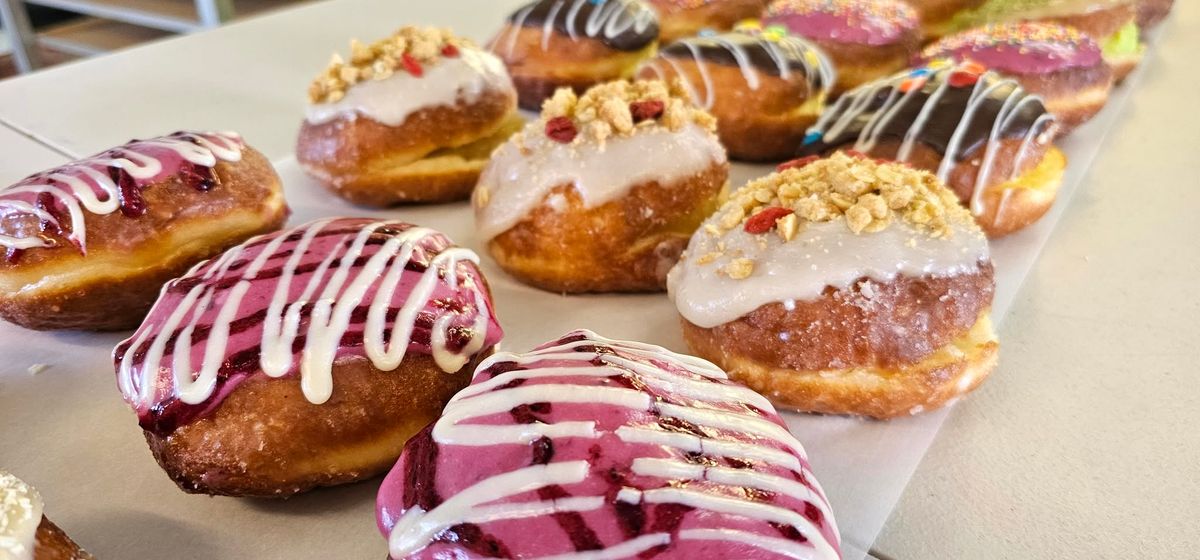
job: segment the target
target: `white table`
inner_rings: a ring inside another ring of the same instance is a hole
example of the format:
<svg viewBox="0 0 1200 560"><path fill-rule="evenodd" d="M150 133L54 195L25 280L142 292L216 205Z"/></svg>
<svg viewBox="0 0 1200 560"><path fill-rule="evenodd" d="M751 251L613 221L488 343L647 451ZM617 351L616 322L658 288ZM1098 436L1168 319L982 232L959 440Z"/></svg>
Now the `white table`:
<svg viewBox="0 0 1200 560"><path fill-rule="evenodd" d="M1145 68L1141 86L1090 175L1091 182L1068 208L1057 233L1001 330L1005 348L1000 369L979 393L959 404L875 547L877 557L901 559L952 558L1183 558L1200 548L1195 520L1200 514L1200 445L1193 433L1200 420L1197 385L1189 375L1197 356L1200 268L1194 146L1200 144L1200 115L1187 104L1200 90L1194 62L1200 38L1186 32L1200 23L1200 4L1182 1ZM403 23L452 24L462 34L485 38L514 1L450 0L443 2L335 0L0 83L0 122L73 155L89 154L129 139L187 127L236 129L272 159L290 154L307 83L333 50L344 51L348 37L373 38ZM288 510L302 520L322 519L300 499ZM141 533L135 511L112 530ZM197 555L218 558L223 547L198 544ZM97 391L112 383L108 372L98 372ZM32 171L43 167L6 154ZM148 546L124 549L166 553Z"/></svg>

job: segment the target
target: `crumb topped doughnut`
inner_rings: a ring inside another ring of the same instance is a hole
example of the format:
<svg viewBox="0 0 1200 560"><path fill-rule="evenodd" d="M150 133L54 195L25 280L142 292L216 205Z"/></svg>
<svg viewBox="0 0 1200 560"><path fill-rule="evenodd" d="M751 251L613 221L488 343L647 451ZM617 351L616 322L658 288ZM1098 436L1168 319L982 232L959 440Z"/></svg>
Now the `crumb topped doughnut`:
<svg viewBox="0 0 1200 560"><path fill-rule="evenodd" d="M475 558L723 558L745 560L784 558L835 560L841 557L838 531L828 501L814 475L805 452L766 398L732 381L714 364L647 344L610 340L580 329L525 354L501 353L481 363L470 386L455 396L438 421L412 439L379 491L376 518L394 559Z"/></svg>
<svg viewBox="0 0 1200 560"><path fill-rule="evenodd" d="M203 260L254 235L279 229L288 215L278 176L264 156L246 145L238 134L230 132L178 132L162 137L133 141L88 158L31 176L0 191L0 318L31 329L123 330L135 327L144 317L163 284Z"/></svg>
<svg viewBox="0 0 1200 560"><path fill-rule="evenodd" d="M941 58L930 64L864 85L839 99L809 132L800 151L801 157L826 154L839 149L849 149L876 157L896 160L932 172L958 195L990 237L1001 237L1037 221L1052 206L1066 166L1066 157L1051 144L1056 132L1056 118L1047 111L1040 98L1029 94L1013 79L1004 77L975 62L954 63Z"/></svg>
<svg viewBox="0 0 1200 560"><path fill-rule="evenodd" d="M738 191L694 236L684 257L669 275L670 295L681 313L685 339L693 351L723 367L732 377L767 395L778 405L810 412L889 418L937 408L976 387L993 368L998 348L989 318L994 289L987 240L954 195L931 174L893 163L880 164L863 157L838 153L826 159L807 158L781 166L782 171L749 183Z"/></svg>
<svg viewBox="0 0 1200 560"><path fill-rule="evenodd" d="M521 107L534 111L560 87L569 87L579 93L598 83L631 77L637 65L652 54L657 46L660 29L655 11L639 0L535 0L511 14L505 25L492 41L490 47L507 65L518 91Z"/></svg>
<svg viewBox="0 0 1200 560"><path fill-rule="evenodd" d="M696 226L713 210L729 176L726 155L714 132L714 117L690 104L683 90L660 81L616 82L595 86L580 97L565 87L546 103L541 116L495 152L474 194L477 232L501 267L523 281L546 290L569 292L649 291L662 289L665 275Z"/></svg>
<svg viewBox="0 0 1200 560"><path fill-rule="evenodd" d="M1095 41L1076 29L1059 24L1042 22L1022 22L989 25L945 38L926 47L916 61L921 65L940 58L949 58L959 61L973 60L997 72L1016 79L1025 90L1042 98L1046 107L1058 120L1058 135L1064 135L1091 118L1104 107L1113 83L1113 71L1104 61L1101 48Z"/></svg>
<svg viewBox="0 0 1200 560"><path fill-rule="evenodd" d="M353 40L348 61L335 54L330 64L310 85L308 113L299 133L296 156L305 169L333 192L357 204L380 207L409 202L439 202L467 199L490 152L523 124L516 110L516 92L501 60L448 30L407 26L388 37L367 45Z"/></svg>
<svg viewBox="0 0 1200 560"><path fill-rule="evenodd" d="M781 25L789 32L812 41L829 57L837 71L837 83L832 92L836 95L865 83L907 68L909 60L919 48L921 39L920 22L916 11L902 0L776 0L770 4L763 18L763 26Z"/></svg>
<svg viewBox="0 0 1200 560"><path fill-rule="evenodd" d="M248 241L168 284L142 327L113 351L119 386L126 401L135 410L155 458L182 489L190 492L244 496L286 496L316 487L359 481L385 470L396 460L403 442L433 418L453 393L464 386L475 362L489 353L502 336L475 253L455 246L441 233L401 222L343 218L323 220Z"/></svg>
<svg viewBox="0 0 1200 560"><path fill-rule="evenodd" d="M694 102L717 117L719 137L732 158L750 161L779 161L792 156L806 129L816 121L836 76L827 58L812 44L800 38L778 33L756 33L740 31L712 36L687 38L667 46L639 70L639 77L648 79L679 80Z"/></svg>
<svg viewBox="0 0 1200 560"><path fill-rule="evenodd" d="M94 560L92 556L83 550L43 514L44 502L39 492L10 473L0 470L0 558L7 560Z"/></svg>
<svg viewBox="0 0 1200 560"><path fill-rule="evenodd" d="M661 30L660 41L665 44L697 35L704 31L728 31L741 21L761 17L766 0L646 0L658 13Z"/></svg>

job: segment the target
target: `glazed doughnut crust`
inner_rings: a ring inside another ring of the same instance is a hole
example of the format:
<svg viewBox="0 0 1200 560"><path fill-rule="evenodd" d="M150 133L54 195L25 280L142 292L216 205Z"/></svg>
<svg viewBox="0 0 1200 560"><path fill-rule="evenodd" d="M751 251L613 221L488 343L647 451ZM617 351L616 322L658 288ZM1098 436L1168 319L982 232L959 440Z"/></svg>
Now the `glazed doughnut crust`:
<svg viewBox="0 0 1200 560"><path fill-rule="evenodd" d="M93 556L80 548L66 533L47 518L44 515L37 529L34 556L34 560L94 560Z"/></svg>
<svg viewBox="0 0 1200 560"><path fill-rule="evenodd" d="M136 327L154 302L162 285L200 262L252 236L280 229L288 214L278 177L264 155L245 145L240 162L220 162L212 169L218 184L206 193L195 189L176 176L145 187L146 214L131 219L118 212L102 215L86 214L87 256L70 244L25 251L16 263L0 260L0 317L29 329L123 330ZM37 219L30 216L0 221L0 232L37 232Z"/></svg>
<svg viewBox="0 0 1200 560"><path fill-rule="evenodd" d="M492 148L501 143L520 121L516 113L516 100L511 93L492 90L480 95L479 99L469 104L459 100L456 104L424 108L413 113L398 127L386 126L364 115L343 116L322 124L302 123L296 150L298 161L334 193L354 203L367 206L384 207L406 202L440 202L465 199L469 195Z"/></svg>
<svg viewBox="0 0 1200 560"><path fill-rule="evenodd" d="M251 497L286 497L315 488L365 479L390 469L407 440L437 417L452 395L467 385L477 362L491 352L487 349L456 373L444 373L429 355L409 354L395 371L383 372L365 358L348 358L335 364L333 374L336 381L331 399L322 405L311 404L303 395L298 374L278 380L259 375L237 386L212 414L185 425L165 437L146 431L146 438L154 457L177 485L186 492Z"/></svg>
<svg viewBox="0 0 1200 560"><path fill-rule="evenodd" d="M728 163L719 163L690 178L666 186L654 181L635 186L623 197L593 208L586 208L571 184L555 187L527 218L489 242L488 249L503 269L525 282L546 290L561 292L658 291L664 289L666 273L674 265L693 232L715 208L728 176ZM555 196L564 197L566 207L559 209L552 208L546 201Z"/></svg>
<svg viewBox="0 0 1200 560"><path fill-rule="evenodd" d="M696 7L682 7L676 0L651 0L650 3L659 14L660 40L664 45L679 39L692 36L704 29L723 31L732 29L734 25L743 20L757 18L762 14L766 4L763 0L712 0Z"/></svg>

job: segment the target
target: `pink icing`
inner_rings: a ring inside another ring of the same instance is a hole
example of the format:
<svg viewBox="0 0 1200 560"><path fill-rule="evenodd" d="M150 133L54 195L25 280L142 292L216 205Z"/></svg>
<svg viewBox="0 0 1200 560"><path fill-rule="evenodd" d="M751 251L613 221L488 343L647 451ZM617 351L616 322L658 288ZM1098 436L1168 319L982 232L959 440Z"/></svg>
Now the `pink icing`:
<svg viewBox="0 0 1200 560"><path fill-rule="evenodd" d="M123 396L138 413L142 427L164 436L186 423L212 412L242 381L274 370L276 376L297 374L304 363L314 372L330 371L335 361L351 358L367 358L386 370L364 345L373 332L367 322L373 303L385 314L380 340L387 339L394 330L412 325L411 335L399 342L410 352L465 360L494 345L503 337L483 280L470 252L455 247L445 235L401 222L343 218L315 222L289 230L252 239L217 258L197 265L188 274L167 284L160 297L137 332L113 351ZM336 309L344 303L346 314L345 329L331 331L332 355L307 358L320 339L314 315L324 301L334 310L324 324L340 325ZM206 365L216 369L213 385L201 402L185 403L175 374L196 380ZM293 313L297 323L293 329L281 322L279 331L295 337L280 346L285 363L268 367L268 323ZM186 334L190 323L190 372L175 372L175 343ZM427 270L434 274L431 292L420 286ZM415 314L410 324L403 321L404 304L410 304ZM156 342L162 346L158 367L151 363ZM366 287L359 298L351 293L355 284ZM396 273L398 282L388 289L388 273ZM386 265L380 270L367 270L372 263ZM418 293L427 294L421 301L410 301ZM447 260L447 254L466 256Z"/></svg>
<svg viewBox="0 0 1200 560"><path fill-rule="evenodd" d="M769 6L763 19L764 25L783 25L790 33L812 40L877 46L895 43L916 30L920 24L917 14L910 6L898 0L778 0Z"/></svg>
<svg viewBox="0 0 1200 560"><path fill-rule="evenodd" d="M0 235L0 248L7 248L10 261L24 249L56 246L65 240L86 253L85 214L103 215L118 211L130 218L137 218L147 211L141 191L169 177L180 177L185 184L203 192L211 189L217 180L211 169L218 161L239 161L244 143L237 133L181 132L146 140L135 140L91 157L31 176L0 191L0 219L10 227L9 235Z"/></svg>
<svg viewBox="0 0 1200 560"><path fill-rule="evenodd" d="M813 477L804 453L768 401L730 380L712 364L647 345L606 340L586 331L575 331L526 355L497 354L479 366L472 385L453 399L441 420L413 438L378 492L377 517L380 532L389 537L392 558L530 558L633 545L620 557L761 559L785 557L781 547L814 559L840 558L837 530L826 499ZM472 486L504 493L507 487L488 479L528 469L570 466L582 462L587 472L577 483L556 484L539 477L524 491L475 504L475 508L516 507L540 501L564 504L573 499L593 499L602 505L588 509L473 522L453 505L473 495ZM687 500L650 498L677 488L777 515L784 511L792 521L767 520L755 514L736 514L716 506L685 504ZM632 429L708 442L705 449L629 440L618 431ZM705 473L700 478L635 472L635 463L657 459ZM548 436L535 431L562 428L571 423L594 422L595 437ZM767 458L718 450L714 443L748 444L773 455ZM603 402L602 392L646 397L644 408ZM674 407L731 418L728 424L681 418ZM783 492L767 483L717 481L718 475L746 476L793 485ZM487 428L522 427L530 430L514 440L488 436ZM742 536L734 539L695 539L702 532L726 531ZM659 540L647 548L638 546L638 539ZM488 399L500 399L499 406L488 409ZM482 438L486 441L466 442L456 437Z"/></svg>
<svg viewBox="0 0 1200 560"><path fill-rule="evenodd" d="M1027 22L991 25L942 39L923 50L915 62L920 65L937 58L951 58L957 60L973 60L1001 73L1019 75L1046 74L1074 68L1091 68L1103 63L1102 50L1095 41L1073 28L1051 23Z"/></svg>

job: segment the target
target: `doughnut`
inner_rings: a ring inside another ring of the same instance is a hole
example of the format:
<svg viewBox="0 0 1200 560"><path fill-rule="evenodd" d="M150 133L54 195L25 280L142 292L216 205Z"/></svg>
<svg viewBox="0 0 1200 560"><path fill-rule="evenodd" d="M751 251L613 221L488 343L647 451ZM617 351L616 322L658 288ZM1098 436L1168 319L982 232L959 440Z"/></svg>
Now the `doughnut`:
<svg viewBox="0 0 1200 560"><path fill-rule="evenodd" d="M731 377L768 396L776 405L806 412L886 419L939 408L978 386L996 365L998 345L990 320L994 283L987 238L950 191L931 174L896 163L879 163L864 157L837 153L826 159L801 159L781 167L781 171L743 186L691 239L685 256L669 275L669 294L680 312L684 338L693 352L725 369Z"/></svg>
<svg viewBox="0 0 1200 560"><path fill-rule="evenodd" d="M916 10L920 19L925 37L931 39L935 39L953 31L954 21L955 16L966 10L976 7L986 0L903 0Z"/></svg>
<svg viewBox="0 0 1200 560"><path fill-rule="evenodd" d="M741 21L760 17L764 8L765 0L647 0L648 4L655 9L658 15L660 28L660 41L665 44L696 35L705 30L728 31Z"/></svg>
<svg viewBox="0 0 1200 560"><path fill-rule="evenodd" d="M43 514L44 502L39 492L10 473L0 470L0 558L7 560L94 560L93 556L83 550Z"/></svg>
<svg viewBox="0 0 1200 560"><path fill-rule="evenodd" d="M900 0L777 0L769 5L763 19L763 26L781 26L791 33L810 40L827 55L837 71L837 82L832 91L835 96L863 84L907 68L909 60L919 49L922 37L918 15L912 7Z"/></svg>
<svg viewBox="0 0 1200 560"><path fill-rule="evenodd" d="M953 63L941 58L925 66L865 85L840 98L811 130L798 154L805 157L826 154L839 149L849 149L874 157L900 161L932 173L958 195L990 238L997 238L1014 232L1038 220L1052 206L1066 167L1066 157L1052 144L1057 122L1039 98L1026 92L1016 81L999 75L974 62Z"/></svg>
<svg viewBox="0 0 1200 560"><path fill-rule="evenodd" d="M484 558L680 558L762 560L780 558L831 560L841 558L839 536L828 500L814 476L805 452L767 399L734 382L714 364L647 344L610 340L581 329L524 354L500 353L482 362L470 386L454 396L438 420L412 439L378 491L377 520L393 559Z"/></svg>
<svg viewBox="0 0 1200 560"><path fill-rule="evenodd" d="M1104 59L1113 69L1115 81L1119 84L1135 68L1142 58L1145 46L1141 43L1137 21L1137 0L988 0L975 9L959 14L955 19L955 28L960 31L991 23L1022 21L1048 21L1076 28L1096 41L1102 48Z"/></svg>
<svg viewBox="0 0 1200 560"><path fill-rule="evenodd" d="M787 159L793 155L795 145L804 137L805 130L814 123L823 107L829 89L834 83L834 72L829 62L814 45L800 38L773 33L734 32L719 35L684 39L662 49L658 56L644 64L637 74L644 79L681 80L685 89L695 102L717 118L719 137L733 159L749 161L778 161Z"/></svg>
<svg viewBox="0 0 1200 560"><path fill-rule="evenodd" d="M655 11L639 0L535 0L513 13L490 44L490 49L500 57L508 67L518 92L521 108L535 111L561 87L569 87L580 93L599 83L631 77L638 64L653 54L657 46L660 29Z"/></svg>
<svg viewBox="0 0 1200 560"><path fill-rule="evenodd" d="M298 161L307 172L335 194L362 206L384 207L404 203L442 202L467 199L490 152L524 124L517 111L515 89L501 60L445 29L409 27L368 46L352 40L349 62L335 55L331 63L310 87L308 112L299 132L296 151Z"/></svg>
<svg viewBox="0 0 1200 560"><path fill-rule="evenodd" d="M664 287L665 276L696 227L714 209L727 181L729 168L724 150L713 132L714 118L690 104L684 92L657 81L628 82L619 81L595 86L580 96L563 87L547 102L541 116L495 152L474 194L476 231L500 267L524 283L543 289L562 293L659 291Z"/></svg>
<svg viewBox="0 0 1200 560"><path fill-rule="evenodd" d="M1173 7L1174 0L1138 0L1137 5L1137 23L1139 28L1144 31L1152 29L1160 24L1170 13Z"/></svg>
<svg viewBox="0 0 1200 560"><path fill-rule="evenodd" d="M1092 39L1073 28L1054 23L1024 22L990 25L947 37L926 47L915 61L918 66L940 58L951 58L957 61L973 60L999 73L1014 79L1027 91L1042 98L1046 107L1058 120L1058 135L1063 136L1090 119L1105 106L1113 81L1113 71L1103 59L1101 48Z"/></svg>
<svg viewBox="0 0 1200 560"><path fill-rule="evenodd" d="M143 325L113 352L120 391L135 413L155 459L185 492L235 496L285 497L312 489L367 479L390 469L406 440L435 418L448 399L467 384L474 364L489 353L502 336L476 256L435 231L401 222L345 218L322 220L247 241L167 284Z"/></svg>
<svg viewBox="0 0 1200 560"><path fill-rule="evenodd" d="M165 282L186 272L191 266L253 236L281 228L288 214L278 177L264 155L249 147L235 133L177 132L163 137L133 141L88 158L30 176L0 191L0 318L27 328L41 330L62 329L104 331L133 329L140 323Z"/></svg>

